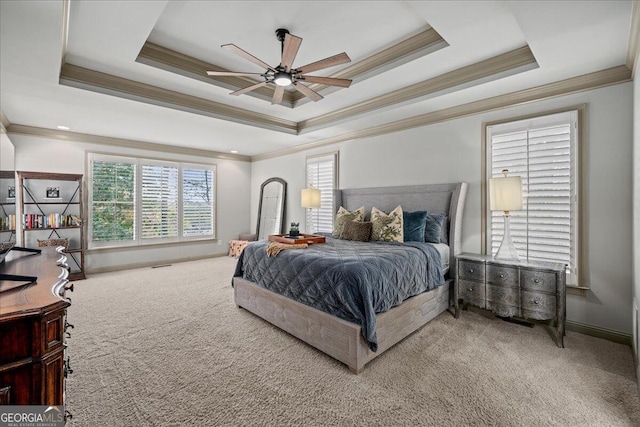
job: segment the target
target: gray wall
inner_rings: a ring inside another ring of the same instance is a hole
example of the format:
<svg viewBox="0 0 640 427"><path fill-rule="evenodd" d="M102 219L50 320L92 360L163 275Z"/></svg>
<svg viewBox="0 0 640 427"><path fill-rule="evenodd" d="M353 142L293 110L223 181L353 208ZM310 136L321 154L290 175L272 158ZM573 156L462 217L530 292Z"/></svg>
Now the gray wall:
<svg viewBox="0 0 640 427"><path fill-rule="evenodd" d="M481 175L481 135L483 122L498 120L586 103L587 136L583 139L587 156L583 183L587 197L583 200L586 218L588 268L585 275L591 289L586 297L568 295L567 316L570 321L631 334L632 288L632 232L632 82L468 117L369 139L348 142L252 163L251 228L255 227L259 184L267 178L277 176L288 181L287 221L304 221L304 211L300 206L300 190L305 184L305 157L309 155L340 150L340 187L345 188L467 181L470 185L463 221L462 251L477 252L481 251L481 218L480 197Z"/></svg>
<svg viewBox="0 0 640 427"><path fill-rule="evenodd" d="M218 241L172 245L99 251L88 251L85 261L85 268L88 273L100 271L164 263L179 260L224 254L228 252L228 240L237 239L238 234L245 231L250 217L250 204L249 200L251 167L249 162L235 161L180 155L95 144L89 144L22 135L9 135L15 147L15 170L30 171L76 173L86 175L86 152L94 152L127 155L169 160L213 164L217 165L217 183L216 187L217 217L216 221Z"/></svg>

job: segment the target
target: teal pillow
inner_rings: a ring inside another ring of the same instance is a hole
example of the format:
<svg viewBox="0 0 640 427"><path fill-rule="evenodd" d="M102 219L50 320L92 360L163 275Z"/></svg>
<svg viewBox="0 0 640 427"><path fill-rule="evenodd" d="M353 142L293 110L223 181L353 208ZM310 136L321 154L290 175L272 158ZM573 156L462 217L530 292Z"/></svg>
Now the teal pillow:
<svg viewBox="0 0 640 427"><path fill-rule="evenodd" d="M429 212L425 211L403 212L403 226L404 240L405 242L410 241L425 242L425 230L428 213Z"/></svg>
<svg viewBox="0 0 640 427"><path fill-rule="evenodd" d="M440 243L442 239L443 231L443 226L445 222L446 216L441 214L428 214L425 223L425 228L424 241L428 243Z"/></svg>

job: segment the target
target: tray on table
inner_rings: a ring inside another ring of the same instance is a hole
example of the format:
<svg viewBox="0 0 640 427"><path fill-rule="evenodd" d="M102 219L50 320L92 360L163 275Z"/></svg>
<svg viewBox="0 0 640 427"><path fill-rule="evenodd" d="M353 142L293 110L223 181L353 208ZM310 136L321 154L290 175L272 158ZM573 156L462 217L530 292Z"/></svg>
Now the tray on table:
<svg viewBox="0 0 640 427"><path fill-rule="evenodd" d="M324 236L315 235L311 234L301 234L297 236L292 236L284 234L269 235L269 241L282 243L289 244L300 244L305 243L309 244L320 243L325 243L326 239Z"/></svg>

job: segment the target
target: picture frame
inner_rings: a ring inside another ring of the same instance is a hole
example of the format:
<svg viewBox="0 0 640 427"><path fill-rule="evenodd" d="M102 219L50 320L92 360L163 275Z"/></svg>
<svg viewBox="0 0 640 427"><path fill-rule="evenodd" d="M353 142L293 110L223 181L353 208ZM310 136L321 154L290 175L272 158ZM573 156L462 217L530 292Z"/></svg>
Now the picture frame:
<svg viewBox="0 0 640 427"><path fill-rule="evenodd" d="M8 186L8 190L7 197L9 199L14 199L15 197L15 186Z"/></svg>
<svg viewBox="0 0 640 427"><path fill-rule="evenodd" d="M46 198L51 199L55 199L60 198L60 188L58 187L47 187L46 190Z"/></svg>

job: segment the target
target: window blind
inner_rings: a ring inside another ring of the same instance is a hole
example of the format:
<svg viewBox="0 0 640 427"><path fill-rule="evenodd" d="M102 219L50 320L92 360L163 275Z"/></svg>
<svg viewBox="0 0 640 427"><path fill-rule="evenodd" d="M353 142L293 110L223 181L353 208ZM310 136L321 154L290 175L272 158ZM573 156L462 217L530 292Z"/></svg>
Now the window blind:
<svg viewBox="0 0 640 427"><path fill-rule="evenodd" d="M143 164L142 169L141 184L141 239L174 237L178 237L178 168L174 166Z"/></svg>
<svg viewBox="0 0 640 427"><path fill-rule="evenodd" d="M523 188L523 210L511 212L511 232L514 243L521 258L533 261L565 262L569 267L568 284L575 284L577 265L577 244L576 237L577 207L575 145L576 113L572 112L490 127L490 177L501 177L503 169L509 169L509 176L521 176ZM491 253L495 255L501 243L504 230L503 212L493 211L490 218L490 238L488 242Z"/></svg>
<svg viewBox="0 0 640 427"><path fill-rule="evenodd" d="M337 154L332 154L307 158L306 165L306 173L307 187L313 187L321 190L321 207L317 208L307 209L306 220L306 229L308 233L328 232L329 234L333 229L333 191L336 187L337 181Z"/></svg>
<svg viewBox="0 0 640 427"><path fill-rule="evenodd" d="M215 237L214 228L214 176L213 171L209 169L193 168L184 168L182 177L183 199L182 203L183 219L183 237L210 236Z"/></svg>

